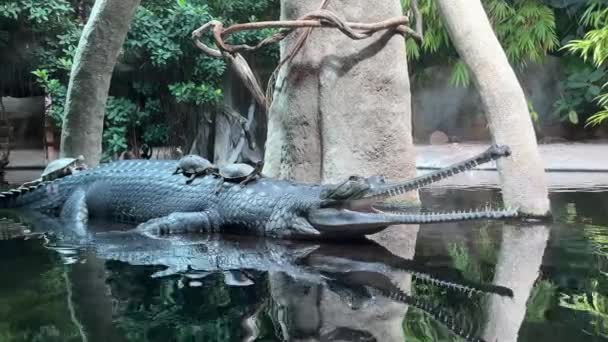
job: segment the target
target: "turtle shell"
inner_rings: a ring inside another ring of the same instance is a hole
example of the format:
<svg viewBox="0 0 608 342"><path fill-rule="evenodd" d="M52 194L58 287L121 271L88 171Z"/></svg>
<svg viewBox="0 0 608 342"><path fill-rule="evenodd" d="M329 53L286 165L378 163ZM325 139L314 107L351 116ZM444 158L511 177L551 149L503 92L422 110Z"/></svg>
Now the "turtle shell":
<svg viewBox="0 0 608 342"><path fill-rule="evenodd" d="M230 164L223 166L219 169L219 173L224 179L231 180L236 180L244 178L248 176L254 172L255 168L250 165L242 163L237 163L233 164Z"/></svg>
<svg viewBox="0 0 608 342"><path fill-rule="evenodd" d="M211 168L215 168L215 165L205 158L201 157L197 155L188 155L181 158L178 163L178 168L182 170L183 173L194 173L201 172L207 169Z"/></svg>
<svg viewBox="0 0 608 342"><path fill-rule="evenodd" d="M42 180L51 180L56 178L62 174L67 168L73 166L78 162L82 161L83 158L63 158L57 159L49 163L43 172L41 176Z"/></svg>

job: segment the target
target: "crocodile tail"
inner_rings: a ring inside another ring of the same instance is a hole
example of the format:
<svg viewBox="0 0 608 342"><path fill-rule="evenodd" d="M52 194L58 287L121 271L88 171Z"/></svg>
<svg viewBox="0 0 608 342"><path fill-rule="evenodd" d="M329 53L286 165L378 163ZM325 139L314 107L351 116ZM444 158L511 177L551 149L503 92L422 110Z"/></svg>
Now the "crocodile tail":
<svg viewBox="0 0 608 342"><path fill-rule="evenodd" d="M459 281L450 281L436 278L429 274L418 272L412 272L412 275L415 281L445 288L451 289L465 293L470 297L473 293L482 294L493 293L502 296L513 297L513 293L512 289L502 286L490 284L491 285L483 284L478 284L461 280Z"/></svg>
<svg viewBox="0 0 608 342"><path fill-rule="evenodd" d="M25 194L33 191L45 185L48 182L39 181L41 182L34 182L26 183L16 188L11 189L1 192L0 193L0 208L9 208L13 207L17 198L19 198Z"/></svg>

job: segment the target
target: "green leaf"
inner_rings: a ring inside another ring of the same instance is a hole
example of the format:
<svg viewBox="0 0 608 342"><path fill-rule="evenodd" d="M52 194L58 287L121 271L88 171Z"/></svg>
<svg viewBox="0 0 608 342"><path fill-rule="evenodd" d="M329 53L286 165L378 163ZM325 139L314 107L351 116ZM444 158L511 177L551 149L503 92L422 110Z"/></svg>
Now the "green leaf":
<svg viewBox="0 0 608 342"><path fill-rule="evenodd" d="M538 123L539 121L539 115L535 110L532 102L528 100L527 102L529 113L531 118L534 123Z"/></svg>
<svg viewBox="0 0 608 342"><path fill-rule="evenodd" d="M599 95L601 91L601 88L597 86L593 85L591 85L588 90L589 93L594 97Z"/></svg>
<svg viewBox="0 0 608 342"><path fill-rule="evenodd" d="M573 110L570 110L568 113L568 119L571 123L575 125L579 123L579 120L577 112Z"/></svg>
<svg viewBox="0 0 608 342"><path fill-rule="evenodd" d="M589 83L585 82L567 82L568 87L573 88L585 88L589 86Z"/></svg>
<svg viewBox="0 0 608 342"><path fill-rule="evenodd" d="M450 79L450 84L454 86L458 86L467 87L470 83L470 76L468 68L464 62L459 61L454 65Z"/></svg>
<svg viewBox="0 0 608 342"><path fill-rule="evenodd" d="M608 121L608 107L604 107L603 110L595 114L588 118L585 127L590 126L596 126L604 122L604 121Z"/></svg>

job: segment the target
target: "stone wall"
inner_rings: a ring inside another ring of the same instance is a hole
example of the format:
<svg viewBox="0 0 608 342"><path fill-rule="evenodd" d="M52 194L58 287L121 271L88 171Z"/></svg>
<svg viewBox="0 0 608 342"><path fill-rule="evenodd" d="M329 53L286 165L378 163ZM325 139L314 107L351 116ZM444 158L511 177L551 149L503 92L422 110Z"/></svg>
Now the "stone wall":
<svg viewBox="0 0 608 342"><path fill-rule="evenodd" d="M445 66L434 66L425 69L412 78L412 98L414 138L417 143L431 143L430 138L433 133L433 143L468 141L490 141L490 135L481 105L479 95L472 84L469 88L450 86L451 67ZM519 79L528 99L532 104L534 109L539 115L539 121L536 125L536 132L540 142L549 142L595 138L608 138L608 130L604 128L592 129L583 129L561 121L554 114L554 109L553 105L560 95L559 90L559 82L563 77L561 64L558 57L548 56L543 64L536 64L530 63L524 70L516 70Z"/></svg>
<svg viewBox="0 0 608 342"><path fill-rule="evenodd" d="M6 116L13 128L11 143L12 148L42 148L43 140L44 96L35 96L33 97L16 98L14 97L3 97L2 100Z"/></svg>

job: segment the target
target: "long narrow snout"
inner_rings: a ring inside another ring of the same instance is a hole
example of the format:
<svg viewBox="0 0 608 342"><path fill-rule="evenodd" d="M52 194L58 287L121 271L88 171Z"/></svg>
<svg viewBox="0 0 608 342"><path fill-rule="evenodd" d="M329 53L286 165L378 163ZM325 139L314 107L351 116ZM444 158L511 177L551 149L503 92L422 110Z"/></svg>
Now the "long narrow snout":
<svg viewBox="0 0 608 342"><path fill-rule="evenodd" d="M374 184L362 197L357 199L380 200L399 195L411 191L416 190L432 183L434 183L457 174L470 170L481 164L496 160L500 158L510 156L511 152L509 147L505 146L492 145L485 151L480 154L463 161L449 166L406 181L393 183L381 184Z"/></svg>
<svg viewBox="0 0 608 342"><path fill-rule="evenodd" d="M346 209L326 208L314 209L308 214L307 219L312 226L324 235L334 235L342 237L367 235L376 233L391 225L402 224L419 224L438 223L486 219L496 219L515 218L519 215L517 210L486 210L466 212L435 213L423 214L398 214L357 212Z"/></svg>

